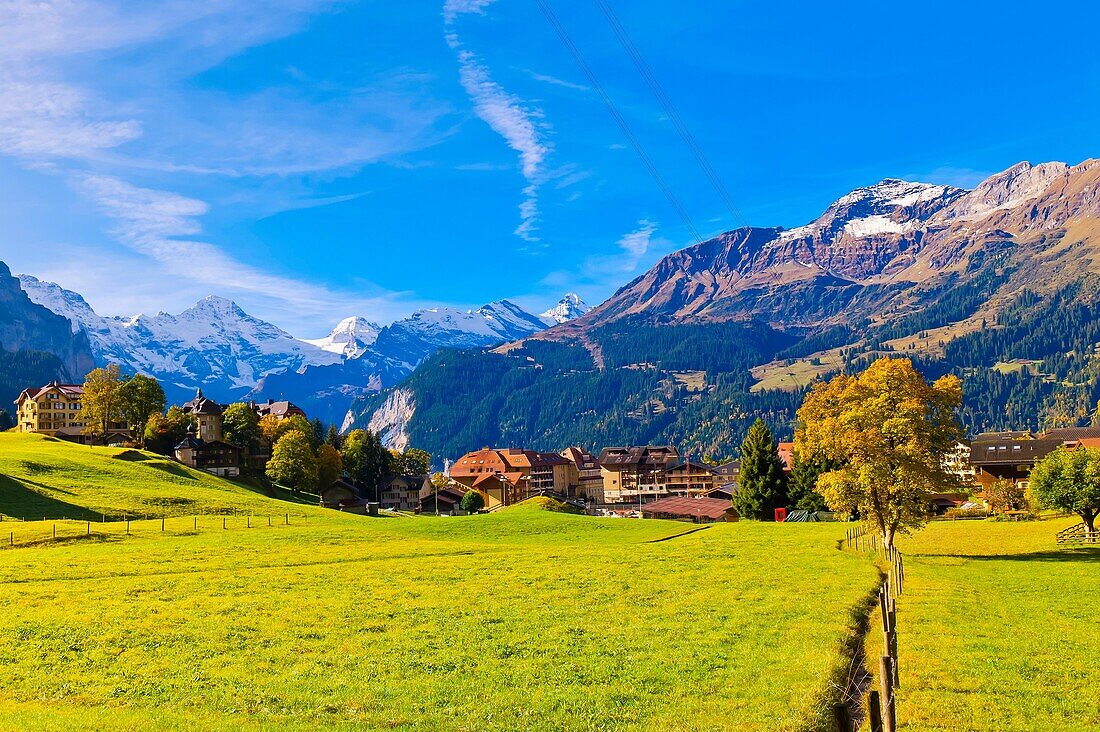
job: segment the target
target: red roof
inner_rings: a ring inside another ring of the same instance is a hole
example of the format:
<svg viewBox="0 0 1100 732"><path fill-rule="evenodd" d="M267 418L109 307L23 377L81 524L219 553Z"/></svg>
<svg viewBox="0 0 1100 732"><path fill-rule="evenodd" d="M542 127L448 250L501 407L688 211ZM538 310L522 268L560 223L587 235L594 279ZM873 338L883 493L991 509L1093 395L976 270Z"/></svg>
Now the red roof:
<svg viewBox="0 0 1100 732"><path fill-rule="evenodd" d="M658 500L642 506L641 513L646 514L691 517L704 517L714 519L721 519L731 507L731 502L727 500L706 498L696 498L675 496Z"/></svg>

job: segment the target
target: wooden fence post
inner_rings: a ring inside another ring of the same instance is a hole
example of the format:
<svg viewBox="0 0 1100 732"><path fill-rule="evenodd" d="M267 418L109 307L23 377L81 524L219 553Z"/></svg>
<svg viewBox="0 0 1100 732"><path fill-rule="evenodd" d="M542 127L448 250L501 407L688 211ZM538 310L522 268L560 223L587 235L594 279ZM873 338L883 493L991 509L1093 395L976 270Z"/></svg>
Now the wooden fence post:
<svg viewBox="0 0 1100 732"><path fill-rule="evenodd" d="M127 517L126 522L126 535L130 535L130 521Z"/></svg>
<svg viewBox="0 0 1100 732"><path fill-rule="evenodd" d="M90 521L88 521L87 524L87 535L90 536Z"/></svg>
<svg viewBox="0 0 1100 732"><path fill-rule="evenodd" d="M226 529L226 519L223 515L223 530Z"/></svg>
<svg viewBox="0 0 1100 732"><path fill-rule="evenodd" d="M852 732L853 729L847 705L843 703L838 703L833 705L833 712L839 732Z"/></svg>
<svg viewBox="0 0 1100 732"><path fill-rule="evenodd" d="M164 532L165 530L165 519L166 518L162 517L161 527L161 531Z"/></svg>
<svg viewBox="0 0 1100 732"><path fill-rule="evenodd" d="M867 711L871 732L882 732L882 713L880 704L879 693L877 690L870 690L868 697L868 707Z"/></svg>
<svg viewBox="0 0 1100 732"><path fill-rule="evenodd" d="M887 654L880 657L880 695L885 704L885 712L883 716L883 732L896 732L896 701L892 686L892 660Z"/></svg>

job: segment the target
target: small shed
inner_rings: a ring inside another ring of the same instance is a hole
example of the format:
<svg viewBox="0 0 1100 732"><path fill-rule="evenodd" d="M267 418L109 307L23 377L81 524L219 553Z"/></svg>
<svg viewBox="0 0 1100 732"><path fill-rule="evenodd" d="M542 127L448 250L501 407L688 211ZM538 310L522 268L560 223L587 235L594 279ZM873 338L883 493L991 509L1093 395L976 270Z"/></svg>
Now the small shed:
<svg viewBox="0 0 1100 732"><path fill-rule="evenodd" d="M710 523L726 521L737 521L739 516L728 500L712 498L681 497L677 496L658 500L642 506L641 511L644 518L653 518L689 521L696 523Z"/></svg>
<svg viewBox="0 0 1100 732"><path fill-rule="evenodd" d="M357 489L352 485L341 478L328 487L319 491L320 505L324 507L354 513L367 514L367 502L359 496Z"/></svg>

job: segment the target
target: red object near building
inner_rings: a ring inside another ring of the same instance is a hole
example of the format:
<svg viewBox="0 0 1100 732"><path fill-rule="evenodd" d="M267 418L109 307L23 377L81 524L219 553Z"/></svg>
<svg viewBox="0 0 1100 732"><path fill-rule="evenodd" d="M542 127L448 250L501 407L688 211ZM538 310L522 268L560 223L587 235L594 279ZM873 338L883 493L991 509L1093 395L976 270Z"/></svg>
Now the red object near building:
<svg viewBox="0 0 1100 732"><path fill-rule="evenodd" d="M776 522L784 522L786 518L787 514L787 508L780 507L775 509L774 516Z"/></svg>

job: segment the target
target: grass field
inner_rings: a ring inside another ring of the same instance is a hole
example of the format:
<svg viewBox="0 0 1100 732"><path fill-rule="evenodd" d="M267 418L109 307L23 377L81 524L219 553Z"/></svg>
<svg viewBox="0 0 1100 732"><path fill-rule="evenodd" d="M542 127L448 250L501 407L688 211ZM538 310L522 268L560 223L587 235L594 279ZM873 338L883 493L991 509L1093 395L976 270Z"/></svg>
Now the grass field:
<svg viewBox="0 0 1100 732"><path fill-rule="evenodd" d="M934 523L898 545L906 557L906 592L899 602L899 654L902 685L898 695L901 730L1006 730L1100 730L1100 548L1057 549L1053 534L1078 520L1074 518L1022 523L971 522L967 521Z"/></svg>
<svg viewBox="0 0 1100 732"><path fill-rule="evenodd" d="M0 729L185 729L730 730L831 729L827 709L847 671L845 644L853 638L855 610L879 582L869 557L836 549L844 524L718 524L704 529L674 522L601 519L550 511L534 502L485 516L368 518L297 505L147 455L84 447L0 433L0 515L167 516L133 523L84 521L4 522L0 539L17 541L0 552ZM1025 523L941 522L899 542L908 568L906 590L899 602L901 687L898 712L903 730L1088 730L1100 728L1100 636L1096 635L1100 549L1055 549L1054 533L1074 519ZM864 644L873 658L881 642L873 632Z"/></svg>
<svg viewBox="0 0 1100 732"><path fill-rule="evenodd" d="M241 484L220 479L203 472L189 469L170 459L135 450L81 446L38 435L0 431L0 515L22 519L63 518L98 521L105 515L108 520L131 516L175 516L200 513L271 511L274 504L267 495ZM279 511L320 511L311 505L286 507Z"/></svg>
<svg viewBox="0 0 1100 732"><path fill-rule="evenodd" d="M184 518L140 523L129 538L120 533L0 550L0 729L421 729L496 730L595 729L809 729L827 726L826 703L847 669L841 645L851 636L852 610L874 587L878 575L862 557L835 550L842 525L724 524L685 534L694 527L681 523L590 518L522 505L497 514L458 518L369 518L319 511L291 524L245 528L241 519L224 531L213 517L194 534Z"/></svg>

